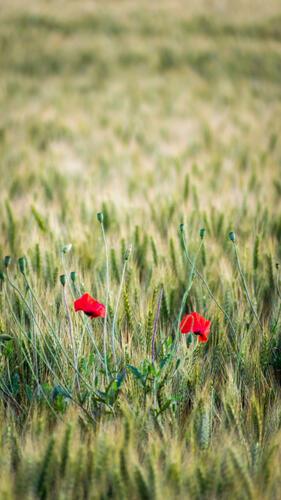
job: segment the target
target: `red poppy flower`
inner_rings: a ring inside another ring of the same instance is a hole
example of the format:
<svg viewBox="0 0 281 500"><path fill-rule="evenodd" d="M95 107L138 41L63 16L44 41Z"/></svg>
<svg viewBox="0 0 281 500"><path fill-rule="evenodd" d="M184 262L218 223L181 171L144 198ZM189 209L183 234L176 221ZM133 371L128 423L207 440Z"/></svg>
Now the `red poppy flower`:
<svg viewBox="0 0 281 500"><path fill-rule="evenodd" d="M75 301L74 302L74 308L76 312L81 310L82 311L91 318L100 317L106 318L105 317L105 306L94 299L87 293L83 295L81 295L83 296Z"/></svg>
<svg viewBox="0 0 281 500"><path fill-rule="evenodd" d="M206 320L206 319L196 312L194 312L185 316L182 321L180 325L180 330L182 334L188 333L192 331L196 336L197 334L200 342L205 342L209 339L207 337L210 332L211 321Z"/></svg>

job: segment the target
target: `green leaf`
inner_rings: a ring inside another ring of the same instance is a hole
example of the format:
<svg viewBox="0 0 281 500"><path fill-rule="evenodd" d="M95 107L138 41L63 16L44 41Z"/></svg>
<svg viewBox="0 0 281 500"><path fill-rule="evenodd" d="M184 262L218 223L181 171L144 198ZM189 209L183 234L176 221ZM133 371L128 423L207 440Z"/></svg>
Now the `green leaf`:
<svg viewBox="0 0 281 500"><path fill-rule="evenodd" d="M159 411L158 410L157 416L158 416L164 412L170 405L172 401L172 399L168 399Z"/></svg>
<svg viewBox="0 0 281 500"><path fill-rule="evenodd" d="M135 367L131 365L128 365L128 367L136 377L137 378L143 383L143 377L140 371Z"/></svg>
<svg viewBox="0 0 281 500"><path fill-rule="evenodd" d="M107 396L109 392L115 381L113 378L108 385L105 390L105 396Z"/></svg>
<svg viewBox="0 0 281 500"><path fill-rule="evenodd" d="M101 397L104 402L106 399L106 393L103 392L99 390L97 390L98 395L99 393L100 399Z"/></svg>
<svg viewBox="0 0 281 500"><path fill-rule="evenodd" d="M124 379L126 374L125 370L120 374L119 375L117 379L117 389L119 389Z"/></svg>
<svg viewBox="0 0 281 500"><path fill-rule="evenodd" d="M169 356L167 356L161 361L160 365L160 369L162 370L166 363L169 358Z"/></svg>
<svg viewBox="0 0 281 500"><path fill-rule="evenodd" d="M176 363L175 372L177 370L180 364L181 360L179 358Z"/></svg>
<svg viewBox="0 0 281 500"><path fill-rule="evenodd" d="M57 385L54 385L54 388L52 396L53 400L55 401L59 395L65 397L69 398L69 393L64 390L64 389Z"/></svg>
<svg viewBox="0 0 281 500"><path fill-rule="evenodd" d="M82 395L81 393L81 397L79 394L77 394L77 398L82 405L84 404L86 400L89 395L89 391L86 390Z"/></svg>

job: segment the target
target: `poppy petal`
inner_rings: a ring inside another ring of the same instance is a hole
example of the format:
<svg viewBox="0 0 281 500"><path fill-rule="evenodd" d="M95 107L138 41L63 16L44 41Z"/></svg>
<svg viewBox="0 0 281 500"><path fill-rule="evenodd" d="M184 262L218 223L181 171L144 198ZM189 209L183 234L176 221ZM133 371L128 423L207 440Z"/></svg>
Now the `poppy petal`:
<svg viewBox="0 0 281 500"><path fill-rule="evenodd" d="M201 333L198 337L199 341L202 342L206 342L208 340L207 336L203 333Z"/></svg>
<svg viewBox="0 0 281 500"><path fill-rule="evenodd" d="M195 313L191 313L191 314L193 318L193 327L192 331L195 332L201 331L202 329L202 316L200 316L196 311Z"/></svg>
<svg viewBox="0 0 281 500"><path fill-rule="evenodd" d="M184 317L180 325L180 330L182 334L191 332L195 333L200 335L198 337L201 342L205 342L209 339L207 337L210 332L211 321L207 320L198 313L196 312L192 312Z"/></svg>
<svg viewBox="0 0 281 500"><path fill-rule="evenodd" d="M189 333L191 330L193 323L193 318L191 314L189 314L184 317L180 325L180 330L182 334Z"/></svg>
<svg viewBox="0 0 281 500"><path fill-rule="evenodd" d="M105 317L105 306L94 299L88 294L87 293L75 301L74 302L74 307L75 311L82 311L87 315L92 318L99 317Z"/></svg>
<svg viewBox="0 0 281 500"><path fill-rule="evenodd" d="M211 321L206 321L205 329L204 331L205 335L208 335L210 333Z"/></svg>

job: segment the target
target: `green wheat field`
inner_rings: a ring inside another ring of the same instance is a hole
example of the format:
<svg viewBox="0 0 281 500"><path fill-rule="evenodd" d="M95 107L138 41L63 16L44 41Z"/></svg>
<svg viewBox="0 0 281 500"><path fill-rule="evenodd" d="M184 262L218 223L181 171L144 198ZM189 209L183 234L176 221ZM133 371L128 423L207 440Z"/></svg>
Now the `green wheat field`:
<svg viewBox="0 0 281 500"><path fill-rule="evenodd" d="M81 0L2 0L0 10L0 469L0 500L29 499L126 500L281 499L281 286L278 266L281 259L281 10L279 0L197 0L141 0ZM184 315L195 311L212 323L207 343L201 343L193 333L182 335L178 327ZM90 318L82 312L75 312L73 302L86 292L106 306L106 318Z"/></svg>

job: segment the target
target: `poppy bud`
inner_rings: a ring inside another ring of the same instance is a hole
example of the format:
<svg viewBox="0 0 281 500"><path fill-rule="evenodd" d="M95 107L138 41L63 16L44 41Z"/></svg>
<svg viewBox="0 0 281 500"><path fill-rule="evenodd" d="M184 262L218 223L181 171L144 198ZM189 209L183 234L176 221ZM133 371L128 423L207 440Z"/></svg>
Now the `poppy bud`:
<svg viewBox="0 0 281 500"><path fill-rule="evenodd" d="M76 278L76 273L77 272L73 271L70 273L70 277L73 282L75 282Z"/></svg>
<svg viewBox="0 0 281 500"><path fill-rule="evenodd" d="M235 242L235 234L232 230L229 234L229 237L232 242Z"/></svg>
<svg viewBox="0 0 281 500"><path fill-rule="evenodd" d="M11 259L11 257L9 256L5 256L4 261L4 266L7 268L9 266Z"/></svg>
<svg viewBox="0 0 281 500"><path fill-rule="evenodd" d="M131 246L125 250L124 256L124 260L127 261L129 258L129 256L132 250L132 246Z"/></svg>
<svg viewBox="0 0 281 500"><path fill-rule="evenodd" d="M24 257L20 258L19 257L18 262L20 270L21 273L24 274L26 273L26 261Z"/></svg>
<svg viewBox="0 0 281 500"><path fill-rule="evenodd" d="M60 281L63 286L65 286L66 282L66 278L65 275L60 275Z"/></svg>
<svg viewBox="0 0 281 500"><path fill-rule="evenodd" d="M0 278L3 282L5 280L5 276L3 272L1 272L0 274Z"/></svg>
<svg viewBox="0 0 281 500"><path fill-rule="evenodd" d="M279 268L279 262L276 262L275 266L278 271Z"/></svg>
<svg viewBox="0 0 281 500"><path fill-rule="evenodd" d="M246 328L248 331L250 327L250 323L246 323Z"/></svg>
<svg viewBox="0 0 281 500"><path fill-rule="evenodd" d="M97 218L100 223L104 222L103 221L103 213L101 212L97 214Z"/></svg>
<svg viewBox="0 0 281 500"><path fill-rule="evenodd" d="M183 232L184 230L184 224L182 224L184 223L180 224L179 228L180 232Z"/></svg>
<svg viewBox="0 0 281 500"><path fill-rule="evenodd" d="M205 235L206 231L203 227L201 230L200 228L200 235L201 239L203 239Z"/></svg>
<svg viewBox="0 0 281 500"><path fill-rule="evenodd" d="M62 250L62 251L64 254L69 252L71 250L72 246L72 244L67 244L69 245L64 246Z"/></svg>

